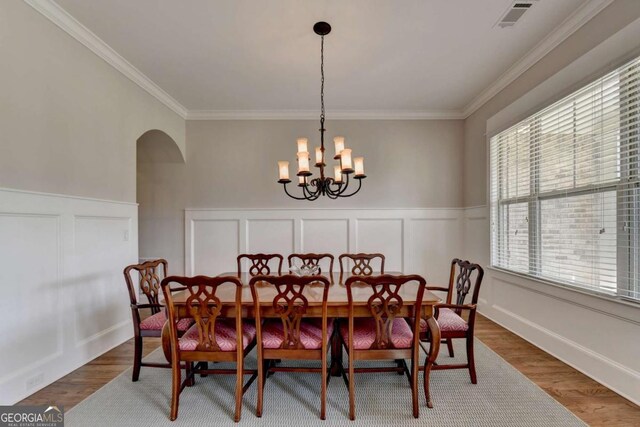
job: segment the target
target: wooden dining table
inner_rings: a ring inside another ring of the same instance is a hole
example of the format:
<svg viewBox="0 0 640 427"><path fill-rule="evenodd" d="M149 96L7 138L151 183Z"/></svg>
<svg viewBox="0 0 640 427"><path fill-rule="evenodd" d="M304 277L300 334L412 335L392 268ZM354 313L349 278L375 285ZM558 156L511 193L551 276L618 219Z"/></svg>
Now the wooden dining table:
<svg viewBox="0 0 640 427"><path fill-rule="evenodd" d="M428 390L429 374L439 352L440 340L440 330L435 317L435 307L442 299L425 289L422 302L422 318L426 320L431 337L424 368L426 383L424 389ZM327 310L329 318L348 318L349 310L346 286L343 284L350 275L344 274L342 283L339 282L339 273L328 274L322 273L332 282L328 292ZM372 317L367 303L371 293L371 286L354 283L352 287L352 295L354 303L354 317ZM305 287L304 295L308 300L308 307L304 317L322 317L322 301L324 285L320 284ZM417 281L403 284L399 294L403 301L403 306L397 317L413 318L418 285ZM271 303L276 294L275 286L255 284L261 303L261 318L279 318ZM255 318L255 310L249 282L251 278L250 273L242 273L239 278L243 284L241 301L243 318L250 319ZM235 307L235 286L221 286L216 293L222 304L221 316L233 318L237 315ZM342 348L339 333L334 333L331 349L331 375L340 376L342 372ZM178 316L182 316L186 311L185 303L188 295L186 290L173 294L173 300ZM166 358L170 362L171 352L171 341L167 322L162 332L162 346ZM220 275L238 277L237 272L228 272ZM427 405L432 408L430 396L427 396ZM385 272L385 274L399 275L399 272Z"/></svg>

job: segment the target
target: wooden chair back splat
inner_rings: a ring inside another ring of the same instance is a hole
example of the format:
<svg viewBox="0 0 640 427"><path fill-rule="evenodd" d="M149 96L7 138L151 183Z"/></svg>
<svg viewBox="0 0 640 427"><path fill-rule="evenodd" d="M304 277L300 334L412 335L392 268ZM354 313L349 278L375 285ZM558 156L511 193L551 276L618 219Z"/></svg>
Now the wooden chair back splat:
<svg viewBox="0 0 640 427"><path fill-rule="evenodd" d="M237 269L238 277L241 277L243 264L245 260L250 263L248 272L250 276L265 275L282 275L283 256L279 254L272 254L258 253L256 254L240 254L237 258Z"/></svg>
<svg viewBox="0 0 640 427"><path fill-rule="evenodd" d="M384 274L385 256L380 253L373 253L369 254L365 253L358 253L356 254L343 254L339 256L340 272L340 283L343 283L344 274L347 270L348 263L352 261L353 265L350 271L352 275L363 276L370 276L375 273L380 274ZM379 269L375 268L378 263ZM379 263L375 262L379 259Z"/></svg>
<svg viewBox="0 0 640 427"><path fill-rule="evenodd" d="M150 308L152 314L158 313L162 307L159 303L160 285L163 278L167 276L168 262L163 259L158 259L144 262L140 264L132 265L127 266L124 270L125 279L129 293L131 304L137 304L138 302L133 279L131 276L131 271L137 271L139 274L139 287L146 297L149 304L154 306Z"/></svg>
<svg viewBox="0 0 640 427"><path fill-rule="evenodd" d="M463 305L469 292L473 289L471 304L477 304L479 295L480 285L483 279L484 273L483 269L479 264L475 264L465 260L457 259L453 259L451 265L449 288L447 298L447 304ZM452 302L453 294L455 288L456 301ZM463 309L455 309L456 313L460 315ZM475 282L473 279L475 274Z"/></svg>
<svg viewBox="0 0 640 427"><path fill-rule="evenodd" d="M287 259L289 268L293 267L293 266L296 261L301 261L301 267L311 267L318 266L318 274L322 274L321 262L325 259L329 260L329 271L327 272L329 277L333 280L333 272L334 256L328 253L316 254L318 253L296 253L289 255Z"/></svg>

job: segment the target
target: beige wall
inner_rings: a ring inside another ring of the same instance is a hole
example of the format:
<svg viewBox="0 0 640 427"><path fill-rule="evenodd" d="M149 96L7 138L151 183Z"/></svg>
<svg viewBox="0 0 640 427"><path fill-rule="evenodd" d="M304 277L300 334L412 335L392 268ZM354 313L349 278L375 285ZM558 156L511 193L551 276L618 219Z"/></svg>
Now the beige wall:
<svg viewBox="0 0 640 427"><path fill-rule="evenodd" d="M320 200L304 207L462 207L461 181L458 166L462 160L462 146L463 130L461 121L335 121L327 120L328 140L326 144L329 154L334 154L332 136L345 135L347 144L356 155L364 155L367 177L358 197L336 201ZM277 160L289 160L292 175L295 167L296 137L305 136L310 139L310 149L319 144L319 123L315 121L188 121L187 126L189 182L187 191L189 207L211 207L232 208L255 207L266 208L301 207L301 202L288 198L277 183Z"/></svg>
<svg viewBox="0 0 640 427"><path fill-rule="evenodd" d="M640 17L640 0L616 0L512 83L490 100L464 121L464 178L464 206L478 206L486 204L487 172L486 125L489 118L508 106L519 98L624 27Z"/></svg>
<svg viewBox="0 0 640 427"><path fill-rule="evenodd" d="M177 115L22 1L1 1L0 6L0 96L0 187L135 202L136 140L148 129L162 129L172 137L183 151L185 142L185 121Z"/></svg>
<svg viewBox="0 0 640 427"><path fill-rule="evenodd" d="M356 197L334 201L322 199L312 203L292 200L286 196L277 180L277 160L290 160L293 175L297 136L307 136L314 147L319 139L318 122L294 120L246 121L187 121L187 161L183 164L172 162L144 162L154 145L141 146L139 153L139 191L140 257L167 256L174 272L182 272L184 257L184 208L333 208L462 207L461 175L463 132L462 121L417 120L401 121L331 121L327 122L329 141L328 152L333 154L332 136L343 134L355 154L365 156L366 177L361 191Z"/></svg>

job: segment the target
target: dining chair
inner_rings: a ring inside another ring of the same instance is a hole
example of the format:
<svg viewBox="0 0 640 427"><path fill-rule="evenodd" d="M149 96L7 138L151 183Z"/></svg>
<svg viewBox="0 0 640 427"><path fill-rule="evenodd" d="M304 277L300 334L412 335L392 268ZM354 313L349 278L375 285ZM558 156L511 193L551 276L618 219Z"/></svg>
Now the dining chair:
<svg viewBox="0 0 640 427"><path fill-rule="evenodd" d="M327 319L327 301L330 282L325 276L308 276L285 275L281 276L257 276L249 280L254 303L255 319L257 329L258 381L258 395L256 415L261 418L263 410L263 392L266 379L269 373L281 371L292 372L306 372L321 373L321 401L320 418L324 420L326 416L326 390L329 379L327 363L327 354L330 338L333 332L333 319ZM278 360L321 360L321 367L286 367L275 365ZM321 317L307 318L310 300L321 303Z"/></svg>
<svg viewBox="0 0 640 427"><path fill-rule="evenodd" d="M195 374L236 374L234 422L240 420L243 395L257 375L256 371L244 370L244 359L255 345L256 328L252 322L243 320L241 303L242 283L238 278L231 276L208 277L204 276L187 277L169 276L162 280L161 285L169 313L169 327L171 347L172 391L170 419L175 420L178 414L179 397L184 387L195 384ZM236 362L236 370L199 368L206 365L199 362ZM233 318L223 317L223 302L224 296L233 301ZM185 319L192 319L194 323L181 338L178 333L178 323ZM186 364L185 381L181 380L181 361ZM247 374L254 374L243 387L243 377ZM177 305L178 293L182 293L183 304Z"/></svg>
<svg viewBox="0 0 640 427"><path fill-rule="evenodd" d="M259 275L269 275L274 274L280 275L282 274L283 256L279 254L270 254L258 253L256 254L240 254L237 258L237 269L238 277L241 277L243 264L245 260L250 263L248 272L251 277Z"/></svg>
<svg viewBox="0 0 640 427"><path fill-rule="evenodd" d="M467 364L434 364L431 370L456 369L468 369L472 384L477 384L474 354L474 331L477 303L484 272L481 266L464 260L453 259L451 263L449 285L448 287L440 287L428 286L427 290L447 292L446 303L437 305L435 316L440 328L441 342L446 343L450 357L454 357L453 339L466 339ZM429 341L426 320L420 319L421 341ZM471 304L465 304L465 300L468 294L473 289ZM468 320L464 319L462 315L463 311L468 312ZM452 303L455 291L455 303Z"/></svg>
<svg viewBox="0 0 640 427"><path fill-rule="evenodd" d="M168 267L167 261L163 259L157 259L144 262L140 264L130 265L124 269L124 275L129 294L134 333L134 363L132 375L132 381L138 381L142 366L149 367L172 368L169 363L160 363L142 362L143 346L143 337L160 337L162 330L167 320L164 306L160 304L159 297L161 280L167 275ZM138 283L140 289L147 299L146 305L138 300L137 292L134 282L134 272L138 272ZM177 325L178 334L182 334L194 323L189 319L185 319ZM143 319L141 315L141 310L149 310L151 315Z"/></svg>
<svg viewBox="0 0 640 427"><path fill-rule="evenodd" d="M340 273L339 281L342 285L344 273L348 270L349 263L353 263L353 266L350 271L352 275L365 276L370 276L374 274L384 274L385 255L379 253L364 253L350 254L346 253L339 256ZM375 262L379 259L379 263Z"/></svg>
<svg viewBox="0 0 640 427"><path fill-rule="evenodd" d="M413 416L418 418L419 414L418 402L419 330L422 303L426 282L424 278L418 275L382 275L378 276L353 276L348 278L345 283L348 301L348 324L340 323L339 332L348 355L348 378L342 373L349 390L349 418L355 421L355 372L401 372L408 376L412 394ZM412 313L411 311L413 328L409 324L400 314L404 304L401 292L408 282L417 282ZM354 362L362 360L402 360L402 367L372 368L355 368ZM367 298L367 317L354 317L354 289L357 293L359 301ZM407 367L405 359L411 359L411 369Z"/></svg>
<svg viewBox="0 0 640 427"><path fill-rule="evenodd" d="M301 267L318 267L318 274L322 273L321 263L326 259L329 262L328 273L331 281L333 281L333 272L334 256L328 253L316 254L318 253L293 253L288 256L288 264L289 268L293 267L295 262L298 261L301 263Z"/></svg>

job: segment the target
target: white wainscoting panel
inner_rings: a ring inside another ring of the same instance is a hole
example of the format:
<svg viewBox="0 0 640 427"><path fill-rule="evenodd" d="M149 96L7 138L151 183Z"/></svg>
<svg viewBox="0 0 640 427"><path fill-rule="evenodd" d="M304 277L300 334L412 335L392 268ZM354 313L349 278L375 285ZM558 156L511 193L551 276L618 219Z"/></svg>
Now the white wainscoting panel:
<svg viewBox="0 0 640 427"><path fill-rule="evenodd" d="M356 241L355 252L372 253L383 253L385 256L385 269L389 271L404 271L404 256L403 251L404 247L403 218L386 218L382 219L366 218L360 218L355 220L356 228Z"/></svg>
<svg viewBox="0 0 640 427"><path fill-rule="evenodd" d="M0 343L0 405L13 404L133 336L127 293L122 275L123 267L137 260L137 206L134 204L4 189L0 189L0 284L3 294L0 305L5 321Z"/></svg>
<svg viewBox="0 0 640 427"><path fill-rule="evenodd" d="M82 216L74 217L74 238L75 254L82 254L73 258L74 266L69 278L73 283L76 346L83 346L92 341L101 339L102 335L113 328L131 324L131 312L126 303L128 294L123 282L123 277L120 270L130 263L130 241L125 234L131 231L131 217L105 216Z"/></svg>
<svg viewBox="0 0 640 427"><path fill-rule="evenodd" d="M484 315L561 360L634 402L640 404L640 342L640 305L619 302L602 298L586 293L490 268L490 221L487 207L467 208L464 215L464 233L465 257L475 260L485 266L485 278L480 292L479 311Z"/></svg>
<svg viewBox="0 0 640 427"><path fill-rule="evenodd" d="M216 275L223 271L229 271L230 266L235 266L236 260L236 255L240 249L241 234L240 221L233 219L227 220L205 220L194 222L186 231L185 240L191 240L193 251L193 261L189 263L191 270L203 275ZM198 236L214 236L214 239L205 239Z"/></svg>
<svg viewBox="0 0 640 427"><path fill-rule="evenodd" d="M349 244L349 219L301 219L300 224L301 232L299 252L306 253L344 253L348 252ZM329 266L329 262L325 259L321 261L320 266L324 271L328 271ZM334 262L334 271L338 269L337 258Z"/></svg>
<svg viewBox="0 0 640 427"><path fill-rule="evenodd" d="M247 219L247 252L252 253L277 253L284 254L294 252L294 220L289 218L284 219Z"/></svg>
<svg viewBox="0 0 640 427"><path fill-rule="evenodd" d="M463 232L459 219L444 216L430 219L413 219L410 223L411 246L413 250L414 265L417 272L424 275L429 282L447 285L449 280L449 268L452 258L447 242L454 241L462 242ZM464 252L464 244L455 256L461 258Z"/></svg>
<svg viewBox="0 0 640 427"><path fill-rule="evenodd" d="M454 257L461 256L462 249L463 209L448 209L324 209L266 210L252 209L240 210L186 209L185 214L185 270L187 275L202 274L218 274L237 270L235 257L238 253L253 252L277 252L286 256L293 252L332 253L336 259L334 270L339 271L338 256L346 252L380 252L386 255L386 270L425 274L430 283L431 277L446 278L450 261ZM438 232L437 239L431 234Z"/></svg>
<svg viewBox="0 0 640 427"><path fill-rule="evenodd" d="M0 281L3 295L0 301L0 309L5 320L1 334L3 348L0 357L0 385L14 374L62 355L62 311L56 308L62 303L60 281L61 267L60 216L51 214L39 215L31 213L12 213L2 212L0 216L0 257L2 263L0 270ZM38 295L34 300L38 304L29 304L26 297ZM35 351L17 351L12 349L30 349ZM32 310L26 318L27 309Z"/></svg>
<svg viewBox="0 0 640 427"><path fill-rule="evenodd" d="M348 251L349 245L349 219L300 219L301 228L300 249L301 252L317 253L344 253Z"/></svg>

